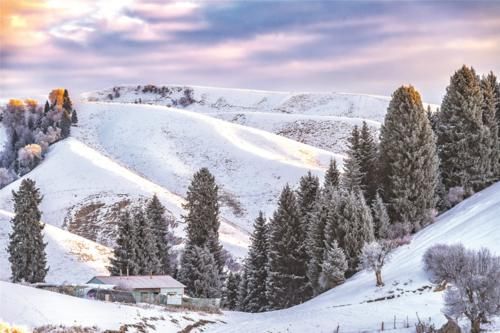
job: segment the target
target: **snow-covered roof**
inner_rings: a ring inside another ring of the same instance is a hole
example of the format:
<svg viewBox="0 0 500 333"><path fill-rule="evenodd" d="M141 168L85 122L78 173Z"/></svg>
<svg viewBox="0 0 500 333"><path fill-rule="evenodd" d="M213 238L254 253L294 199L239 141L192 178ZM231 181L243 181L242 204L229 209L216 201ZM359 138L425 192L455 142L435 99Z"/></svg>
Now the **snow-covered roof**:
<svg viewBox="0 0 500 333"><path fill-rule="evenodd" d="M88 282L91 283L98 281L105 284L109 284L114 285L120 288L128 290L139 289L147 289L170 288L183 288L186 286L181 283L168 275L151 275L147 276L97 276Z"/></svg>

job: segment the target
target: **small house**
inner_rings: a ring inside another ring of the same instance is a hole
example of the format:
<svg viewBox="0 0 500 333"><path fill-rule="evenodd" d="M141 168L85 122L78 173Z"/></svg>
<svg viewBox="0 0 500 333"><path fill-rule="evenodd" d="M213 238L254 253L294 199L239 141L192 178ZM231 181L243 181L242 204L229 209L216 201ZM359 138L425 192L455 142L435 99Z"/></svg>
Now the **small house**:
<svg viewBox="0 0 500 333"><path fill-rule="evenodd" d="M130 291L135 298L136 302L140 302L156 304L164 304L181 305L185 286L170 276L168 275L150 275L148 276L96 276L89 281L88 284L95 284L112 285L121 290Z"/></svg>

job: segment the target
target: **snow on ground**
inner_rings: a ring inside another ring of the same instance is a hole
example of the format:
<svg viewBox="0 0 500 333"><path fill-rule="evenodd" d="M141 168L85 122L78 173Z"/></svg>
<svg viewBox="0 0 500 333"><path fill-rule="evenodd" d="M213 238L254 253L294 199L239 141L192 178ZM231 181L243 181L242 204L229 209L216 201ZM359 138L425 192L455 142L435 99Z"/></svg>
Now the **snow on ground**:
<svg viewBox="0 0 500 333"><path fill-rule="evenodd" d="M440 312L443 306L442 292L432 292L432 286L422 268L422 257L426 249L435 244L441 243L450 244L461 242L467 247L478 249L485 246L500 256L500 234L498 230L500 223L500 182L468 199L439 217L436 223L416 234L410 244L396 250L391 260L382 271L385 284L382 288L375 287L375 278L373 273L369 272L358 273L344 284L325 293L305 303L289 309L259 314L247 314L227 311L224 319L229 324L214 328L209 332L304 332L313 330L315 332L332 332L340 324L340 332L374 331L380 328L383 320L386 328L392 328L395 315L398 322L398 328L402 328L404 320L408 317L413 332L417 314L423 320L430 318L438 327L446 321Z"/></svg>
<svg viewBox="0 0 500 333"><path fill-rule="evenodd" d="M193 174L202 167L207 167L214 175L219 186L222 197L222 218L250 232L253 222L260 209L269 216L273 210L282 187L287 183L295 185L301 176L305 175L309 170L321 177L331 158L336 158L341 165L341 156L287 139L264 131L231 123L198 113L159 106L130 104L92 103L81 103L79 111L79 127L73 131L73 136L131 170L168 190L175 195L184 197Z"/></svg>
<svg viewBox="0 0 500 333"><path fill-rule="evenodd" d="M0 281L0 321L32 328L48 324L57 325L92 327L96 326L100 329L118 330L121 325L128 324L146 323L151 324L154 328L145 329L149 332L176 332L201 320L207 320L213 322L221 319L222 315L182 311L177 312L169 311L164 308L158 307L141 308L136 306L128 306L115 303L87 300L29 287Z"/></svg>
<svg viewBox="0 0 500 333"><path fill-rule="evenodd" d="M46 250L47 254L48 265L50 269L46 278L46 282L51 283L85 283L96 275L109 274L106 268L109 264L109 258L111 254L111 249L51 225L46 224L44 230L44 239L47 244ZM10 221L12 214L0 209L0 280L10 280L10 264L8 260L9 256L7 249L9 240L8 235L11 231L11 225ZM1 303L5 303L4 298L0 297ZM1 319L3 311L0 311L0 319Z"/></svg>

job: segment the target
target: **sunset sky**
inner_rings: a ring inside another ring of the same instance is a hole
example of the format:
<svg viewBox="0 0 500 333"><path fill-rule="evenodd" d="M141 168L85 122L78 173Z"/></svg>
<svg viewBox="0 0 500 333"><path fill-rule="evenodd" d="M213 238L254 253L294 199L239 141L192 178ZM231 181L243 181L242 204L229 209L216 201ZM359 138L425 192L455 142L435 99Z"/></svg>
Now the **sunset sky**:
<svg viewBox="0 0 500 333"><path fill-rule="evenodd" d="M58 86L66 87L74 94L124 83L139 84L154 84L171 83L274 90L317 91L338 91L390 95L399 85L410 83L420 90L426 101L439 103L452 72L464 63L474 66L480 74L492 70L500 75L500 1L357 1L239 0L170 1L154 0L141 1L127 0L0 0L0 98L39 96Z"/></svg>

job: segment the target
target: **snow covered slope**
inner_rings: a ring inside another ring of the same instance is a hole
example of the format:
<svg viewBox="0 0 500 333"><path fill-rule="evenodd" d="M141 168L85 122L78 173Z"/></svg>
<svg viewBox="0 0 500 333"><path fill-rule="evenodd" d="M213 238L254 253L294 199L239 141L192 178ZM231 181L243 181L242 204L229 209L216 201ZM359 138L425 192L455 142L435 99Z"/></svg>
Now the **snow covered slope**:
<svg viewBox="0 0 500 333"><path fill-rule="evenodd" d="M296 184L300 178L310 170L321 177L331 158L336 158L341 165L341 156L287 139L264 131L229 123L200 113L158 106L132 104L90 103L82 103L79 107L79 127L74 130L72 135L120 164L180 197L184 197L193 174L202 167L206 167L213 173L220 188L222 196L222 218L250 232L254 220L260 209L269 215L274 209L278 195L285 183Z"/></svg>
<svg viewBox="0 0 500 333"><path fill-rule="evenodd" d="M46 278L46 282L51 283L84 283L91 279L95 275L107 274L106 266L109 266L109 258L111 254L111 249L53 226L46 224L44 231L44 239L47 244L46 248L48 264L50 269ZM7 250L9 240L8 235L11 231L11 226L10 221L12 214L0 209L0 280L10 280L10 266ZM1 304L5 300L0 296ZM0 320L2 313L0 310Z"/></svg>
<svg viewBox="0 0 500 333"><path fill-rule="evenodd" d="M422 257L426 249L437 243L451 244L461 242L468 248L486 247L500 256L500 182L466 200L438 218L437 222L416 234L410 244L396 250L390 262L384 268L382 273L386 287L376 288L373 273L365 272L358 273L344 284L305 303L289 309L260 314L226 313L227 325L221 325L209 332L332 332L340 324L340 332L374 331L379 329L383 320L386 328L392 328L395 316L398 328L403 328L403 322L408 317L413 332L417 314L423 319L431 318L435 324L440 325L446 320L440 311L443 306L442 292L434 292L422 267Z"/></svg>
<svg viewBox="0 0 500 333"><path fill-rule="evenodd" d="M96 326L103 331L107 329L118 331L121 325L128 324L148 324L153 326L145 327L145 332L178 332L188 326L203 320L214 322L221 319L221 315L182 311L171 312L159 307L142 308L135 306L126 306L120 304L82 299L33 288L0 281L0 321L32 328L48 324L57 325L92 327ZM126 332L142 331L131 329Z"/></svg>

